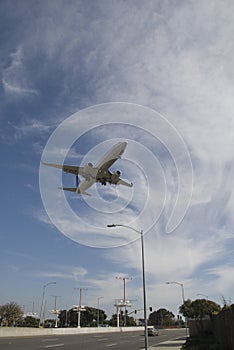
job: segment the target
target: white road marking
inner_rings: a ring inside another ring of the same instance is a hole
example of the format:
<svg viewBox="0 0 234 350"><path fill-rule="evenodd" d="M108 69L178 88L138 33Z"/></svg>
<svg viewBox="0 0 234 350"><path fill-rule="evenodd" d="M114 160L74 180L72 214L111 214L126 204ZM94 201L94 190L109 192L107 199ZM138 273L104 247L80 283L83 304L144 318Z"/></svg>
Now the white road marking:
<svg viewBox="0 0 234 350"><path fill-rule="evenodd" d="M54 345L50 345L44 346L45 349L50 348L57 347L64 346L64 344L52 344Z"/></svg>
<svg viewBox="0 0 234 350"><path fill-rule="evenodd" d="M118 344L116 343L111 343L113 344L108 344L105 346L109 347L116 346Z"/></svg>
<svg viewBox="0 0 234 350"><path fill-rule="evenodd" d="M56 341L59 339L57 338L46 338L48 339L43 339L42 342L45 342Z"/></svg>
<svg viewBox="0 0 234 350"><path fill-rule="evenodd" d="M109 339L107 338L102 338L98 339L98 341L104 341Z"/></svg>

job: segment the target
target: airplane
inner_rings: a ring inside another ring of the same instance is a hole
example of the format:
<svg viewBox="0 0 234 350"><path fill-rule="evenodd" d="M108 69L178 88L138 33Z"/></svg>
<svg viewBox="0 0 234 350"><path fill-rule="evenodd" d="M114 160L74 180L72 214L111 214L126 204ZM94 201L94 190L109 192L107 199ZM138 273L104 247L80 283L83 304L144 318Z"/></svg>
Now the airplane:
<svg viewBox="0 0 234 350"><path fill-rule="evenodd" d="M95 183L100 183L105 186L107 183L115 185L123 185L132 188L133 184L125 181L120 178L121 172L118 170L112 173L109 169L121 156L124 152L127 146L127 142L119 142L113 146L103 157L97 164L96 166L89 162L83 166L79 166L63 165L51 163L43 162L41 163L44 165L61 169L65 172L73 174L76 176L76 188L70 188L66 187L58 188L67 191L74 192L78 194L83 194L91 196L86 190L90 187ZM79 176L83 177L84 181L79 184Z"/></svg>

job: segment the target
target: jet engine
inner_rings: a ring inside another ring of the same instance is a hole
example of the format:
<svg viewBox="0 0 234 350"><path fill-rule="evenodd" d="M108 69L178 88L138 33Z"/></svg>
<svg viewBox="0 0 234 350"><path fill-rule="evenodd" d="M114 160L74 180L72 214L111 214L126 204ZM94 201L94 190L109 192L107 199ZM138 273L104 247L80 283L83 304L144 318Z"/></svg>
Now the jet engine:
<svg viewBox="0 0 234 350"><path fill-rule="evenodd" d="M90 174L90 168L91 170L93 168L93 164L89 162L90 163L85 164L84 168L84 172L88 174L89 172Z"/></svg>
<svg viewBox="0 0 234 350"><path fill-rule="evenodd" d="M111 183L113 184L117 184L117 183L119 180L121 174L122 173L118 170L114 172L111 177Z"/></svg>

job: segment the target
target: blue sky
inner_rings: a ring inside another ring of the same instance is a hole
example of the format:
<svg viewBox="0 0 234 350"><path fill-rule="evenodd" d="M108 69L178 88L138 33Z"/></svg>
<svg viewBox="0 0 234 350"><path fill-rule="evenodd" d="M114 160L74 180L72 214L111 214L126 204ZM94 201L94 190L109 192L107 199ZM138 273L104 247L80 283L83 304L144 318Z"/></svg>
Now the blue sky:
<svg viewBox="0 0 234 350"><path fill-rule="evenodd" d="M194 299L200 293L221 304L223 298L233 301L233 246L233 123L233 86L234 28L232 1L163 1L52 1L2 1L0 6L1 46L0 126L1 132L1 230L0 241L1 273L0 304L14 300L24 307L26 312L31 311L33 303L39 312L43 285L54 280L57 284L46 287L47 310L53 307L53 295L59 295L58 308L70 307L78 302L77 287L87 288L83 294L83 303L96 306L98 297L102 295L101 305L110 316L114 311L114 300L123 297L123 282L117 276L133 277L127 284L127 297L134 300L133 308L142 308L140 242L133 231L121 228L107 229L106 224L114 222L128 225L145 232L146 267L148 304L154 308L165 307L177 314L181 299L179 286L166 285L165 281L177 281L184 284L186 298ZM39 167L41 159L51 161L65 161L72 165L97 161L112 145L121 140L128 140L128 146L121 160L112 167L121 170L123 178L133 182L133 189L96 186L91 189L92 197L83 198L57 191L62 180L65 185L73 186L74 180L72 176L53 169Z"/></svg>

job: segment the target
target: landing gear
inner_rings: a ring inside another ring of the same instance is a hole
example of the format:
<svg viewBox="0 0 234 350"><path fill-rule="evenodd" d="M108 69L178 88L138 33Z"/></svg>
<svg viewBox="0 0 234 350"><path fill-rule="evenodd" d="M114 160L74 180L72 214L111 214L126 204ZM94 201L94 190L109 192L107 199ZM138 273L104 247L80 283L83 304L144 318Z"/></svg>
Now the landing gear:
<svg viewBox="0 0 234 350"><path fill-rule="evenodd" d="M104 177L101 181L101 184L105 186L106 186L106 179Z"/></svg>
<svg viewBox="0 0 234 350"><path fill-rule="evenodd" d="M106 186L107 181L106 178L98 178L97 181L99 182L104 186Z"/></svg>
<svg viewBox="0 0 234 350"><path fill-rule="evenodd" d="M79 184L79 179L77 174L76 176L76 188L78 188Z"/></svg>

